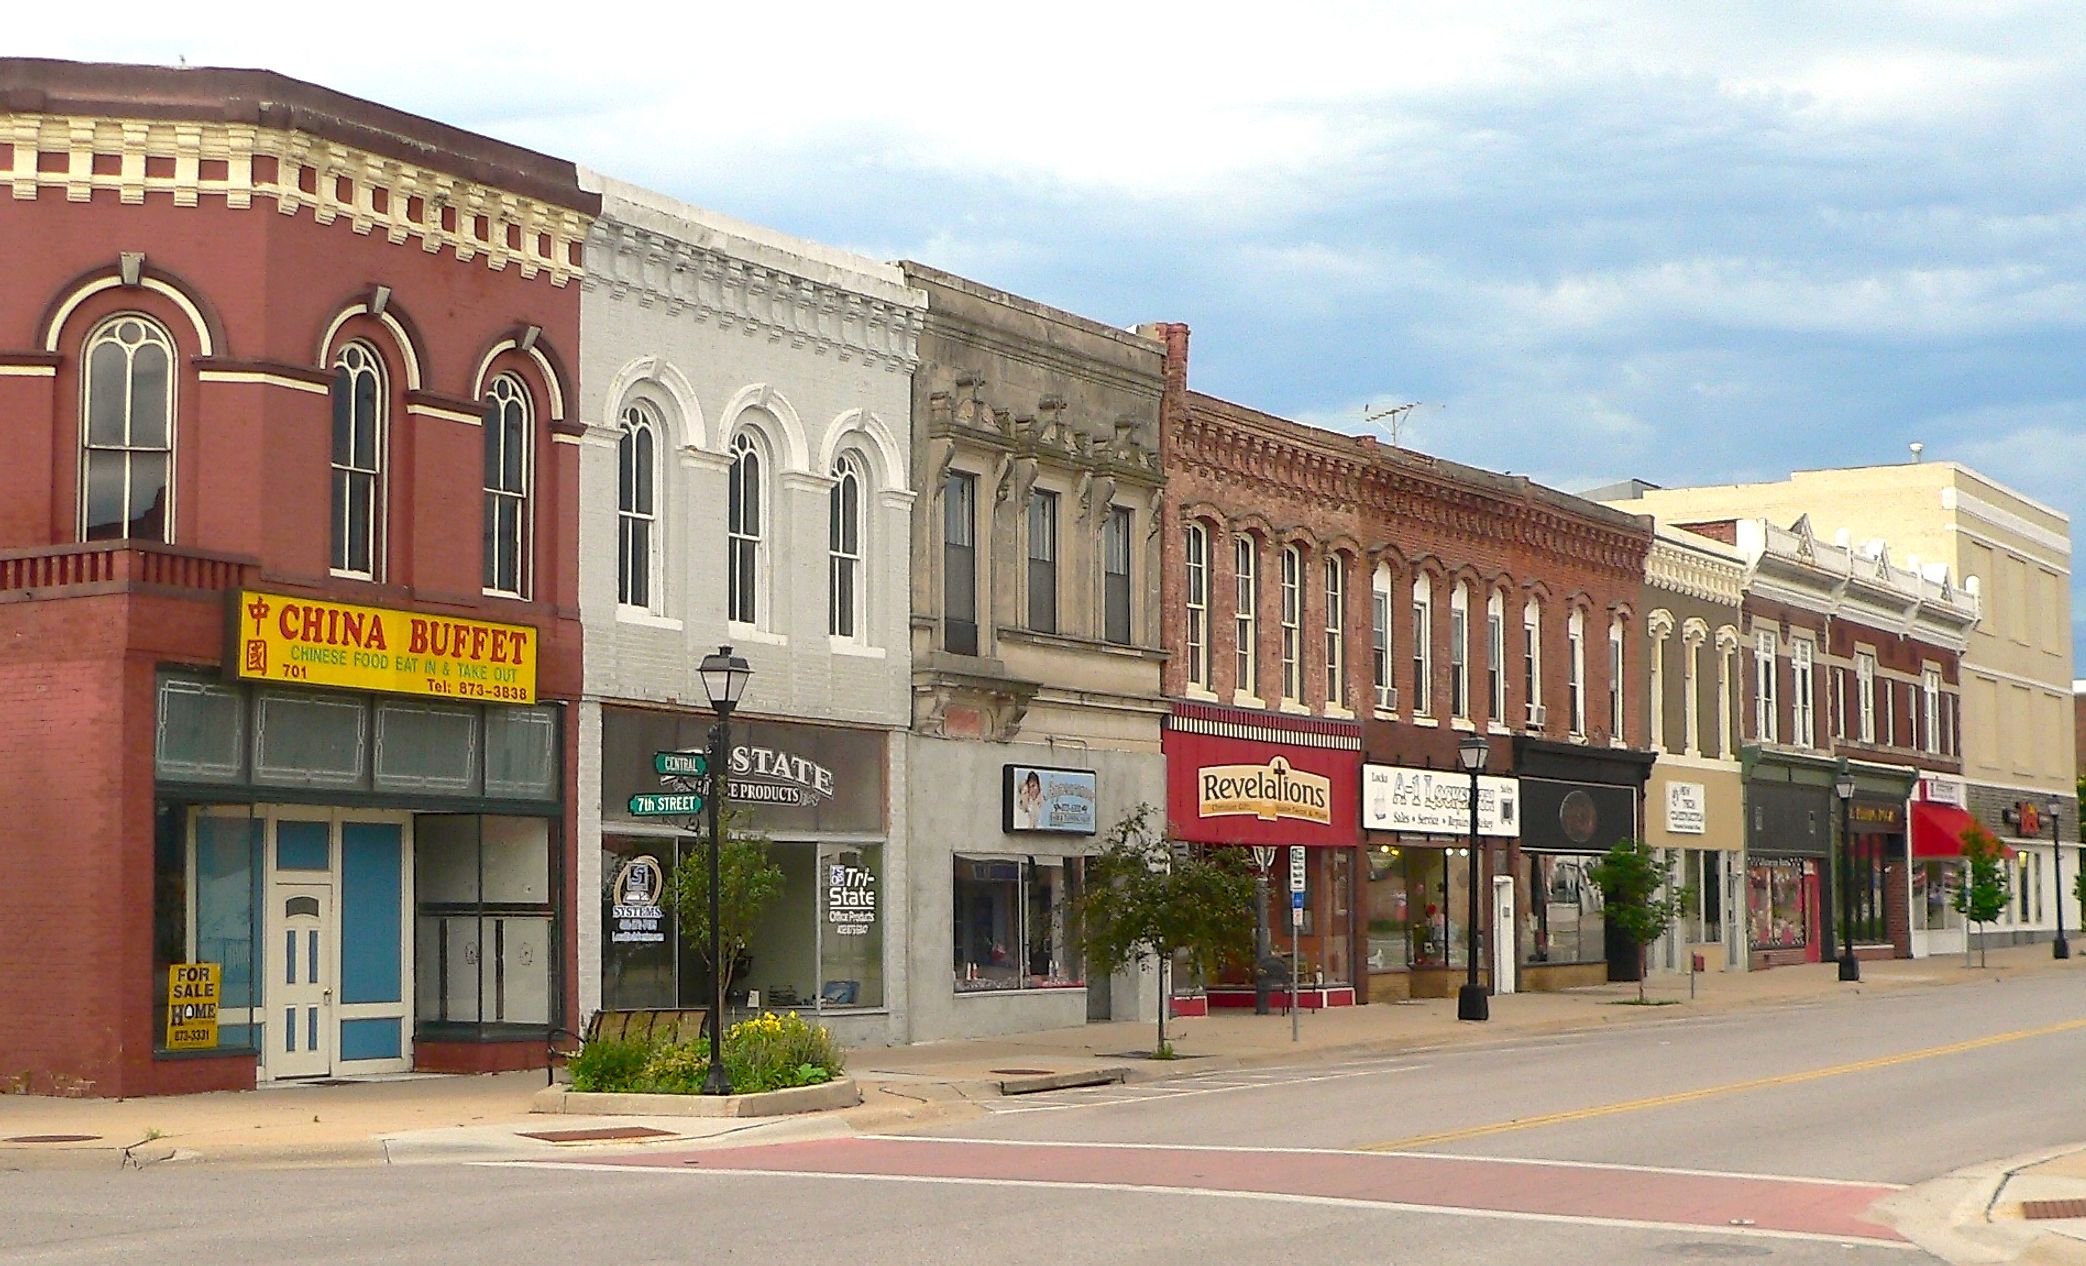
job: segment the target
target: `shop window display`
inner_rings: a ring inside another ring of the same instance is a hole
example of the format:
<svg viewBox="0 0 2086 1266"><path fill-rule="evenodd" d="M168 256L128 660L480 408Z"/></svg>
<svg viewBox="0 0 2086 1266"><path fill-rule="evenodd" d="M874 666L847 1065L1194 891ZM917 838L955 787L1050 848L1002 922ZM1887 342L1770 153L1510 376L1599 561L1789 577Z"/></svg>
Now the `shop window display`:
<svg viewBox="0 0 2086 1266"><path fill-rule="evenodd" d="M1755 860L1748 866L1748 890L1749 944L1756 950L1789 949L1803 948L1808 942L1808 907L1806 879L1810 864L1798 859Z"/></svg>
<svg viewBox="0 0 2086 1266"><path fill-rule="evenodd" d="M550 826L548 820L484 815L420 815L415 818L416 1004L419 1028L446 1036L445 1029L461 1027L485 1036L511 1026L539 1029L550 1022L553 1008L556 935L551 901Z"/></svg>
<svg viewBox="0 0 2086 1266"><path fill-rule="evenodd" d="M958 856L954 859L953 900L955 990L960 993L1016 989L1072 988L1084 986L1082 967L1069 917L1081 876L1080 859Z"/></svg>
<svg viewBox="0 0 2086 1266"><path fill-rule="evenodd" d="M1468 848L1412 848L1403 849L1406 877L1406 925L1409 965L1418 968L1462 968L1467 962L1465 929L1469 909Z"/></svg>
<svg viewBox="0 0 2086 1266"><path fill-rule="evenodd" d="M262 962L259 937L260 885L264 873L262 824L247 806L199 807L163 803L158 808L155 850L155 897L153 993L155 1044L165 1042L169 967L182 963L215 963L220 967L218 1050L255 1050L260 1035L250 1018L258 1002L257 981Z"/></svg>
<svg viewBox="0 0 2086 1266"><path fill-rule="evenodd" d="M1606 961L1603 897L1599 887L1587 877L1587 871L1601 860L1600 855L1534 854L1525 857L1528 867L1528 917L1523 923L1520 950L1525 963L1581 963Z"/></svg>
<svg viewBox="0 0 2086 1266"><path fill-rule="evenodd" d="M1915 929L1926 931L1942 931L1957 930L1963 927L1963 916L1952 907L1953 896L1961 880L1961 869L1958 863L1946 861L1926 861L1915 866L1912 872L1912 914Z"/></svg>

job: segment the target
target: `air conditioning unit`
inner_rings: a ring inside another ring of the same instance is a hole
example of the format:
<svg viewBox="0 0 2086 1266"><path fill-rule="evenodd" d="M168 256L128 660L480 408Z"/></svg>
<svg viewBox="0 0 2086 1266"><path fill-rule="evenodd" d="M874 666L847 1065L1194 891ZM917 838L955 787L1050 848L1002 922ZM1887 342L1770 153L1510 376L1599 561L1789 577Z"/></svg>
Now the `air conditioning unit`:
<svg viewBox="0 0 2086 1266"><path fill-rule="evenodd" d="M1544 705L1537 703L1531 703L1526 706L1526 724L1528 728L1537 729L1543 729L1547 722L1547 710Z"/></svg>
<svg viewBox="0 0 2086 1266"><path fill-rule="evenodd" d="M1396 686L1378 685L1375 688L1375 702L1377 710L1394 712L1398 709L1399 694Z"/></svg>

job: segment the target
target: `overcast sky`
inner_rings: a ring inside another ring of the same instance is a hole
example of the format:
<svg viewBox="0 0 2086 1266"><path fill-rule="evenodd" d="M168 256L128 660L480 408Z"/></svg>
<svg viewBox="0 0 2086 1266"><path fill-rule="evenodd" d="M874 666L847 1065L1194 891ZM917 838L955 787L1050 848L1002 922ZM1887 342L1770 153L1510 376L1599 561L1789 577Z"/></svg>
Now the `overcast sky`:
<svg viewBox="0 0 2086 1266"><path fill-rule="evenodd" d="M363 11L248 5L153 6L39 7L10 17L8 53L268 67L547 151L710 207L885 258L911 257L1119 325L1164 318L1192 324L1197 388L1303 420L1360 430L1364 407L1420 402L1401 438L1410 446L1574 489L1633 475L1667 485L1774 477L1793 467L1903 461L1913 439L2082 517L2086 475L2086 7L2069 2L1645 3L1440 4L853 4L414 5Z"/></svg>

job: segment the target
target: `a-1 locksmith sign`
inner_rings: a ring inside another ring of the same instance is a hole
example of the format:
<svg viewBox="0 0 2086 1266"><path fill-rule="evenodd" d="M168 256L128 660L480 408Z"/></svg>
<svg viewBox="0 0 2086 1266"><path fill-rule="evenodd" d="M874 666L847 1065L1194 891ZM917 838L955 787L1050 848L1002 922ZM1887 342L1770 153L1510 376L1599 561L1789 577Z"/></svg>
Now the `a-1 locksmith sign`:
<svg viewBox="0 0 2086 1266"><path fill-rule="evenodd" d="M387 608L364 606L250 590L238 593L232 665L241 679L506 703L532 704L536 697L537 635L532 628Z"/></svg>

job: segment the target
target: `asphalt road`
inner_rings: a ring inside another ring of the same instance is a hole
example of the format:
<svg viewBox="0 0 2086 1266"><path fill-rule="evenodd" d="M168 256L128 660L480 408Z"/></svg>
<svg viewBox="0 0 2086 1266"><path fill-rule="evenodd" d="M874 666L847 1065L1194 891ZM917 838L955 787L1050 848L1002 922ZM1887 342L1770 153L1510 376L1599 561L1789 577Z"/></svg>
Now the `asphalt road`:
<svg viewBox="0 0 2086 1266"><path fill-rule="evenodd" d="M1633 1026L1628 1029L1250 1073L1195 1072L1164 1082L1005 1100L991 1115L906 1138L837 1139L725 1150L576 1153L572 1163L279 1170L160 1166L139 1173L0 1173L0 1262L542 1262L1147 1263L1666 1263L1721 1260L1858 1264L1932 1261L1864 1213L1877 1197L1975 1161L2086 1139L2086 978L2069 973L2000 984L1860 995L1823 1004Z"/></svg>

